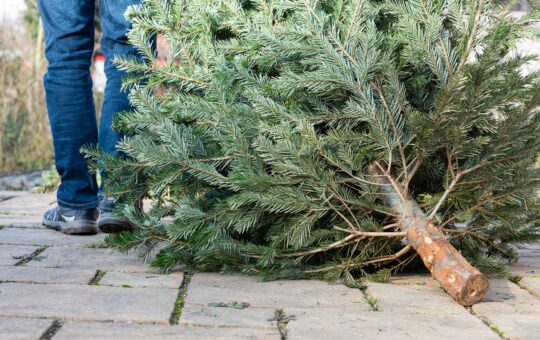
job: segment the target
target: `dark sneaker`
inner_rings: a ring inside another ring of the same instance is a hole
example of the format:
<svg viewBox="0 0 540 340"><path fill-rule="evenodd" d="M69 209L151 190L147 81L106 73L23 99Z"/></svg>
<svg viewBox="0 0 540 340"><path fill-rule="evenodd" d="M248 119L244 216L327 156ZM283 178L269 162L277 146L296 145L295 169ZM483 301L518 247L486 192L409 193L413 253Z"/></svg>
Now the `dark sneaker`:
<svg viewBox="0 0 540 340"><path fill-rule="evenodd" d="M99 207L100 211L100 216L98 224L99 230L105 233L117 233L125 231L134 231L138 227L130 221L125 217L116 215L114 212L115 205L117 201L114 198L108 197L102 200ZM137 204L137 209L142 209L141 203Z"/></svg>
<svg viewBox="0 0 540 340"><path fill-rule="evenodd" d="M97 222L99 215L99 209L74 209L58 206L57 207L48 211L44 214L43 223L44 226L60 231L66 234L79 235L92 235L98 233Z"/></svg>

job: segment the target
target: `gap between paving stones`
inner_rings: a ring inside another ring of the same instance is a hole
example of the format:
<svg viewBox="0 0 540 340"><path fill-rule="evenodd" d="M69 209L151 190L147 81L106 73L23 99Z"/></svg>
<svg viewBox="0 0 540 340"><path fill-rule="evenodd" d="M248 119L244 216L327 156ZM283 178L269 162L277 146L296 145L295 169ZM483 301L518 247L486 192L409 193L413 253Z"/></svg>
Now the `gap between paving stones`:
<svg viewBox="0 0 540 340"><path fill-rule="evenodd" d="M0 202L4 202L9 200L15 197L18 197L16 196L0 196Z"/></svg>
<svg viewBox="0 0 540 340"><path fill-rule="evenodd" d="M90 280L88 284L91 285L99 285L99 283L105 275L108 272L98 269L97 269L95 274L93 278Z"/></svg>
<svg viewBox="0 0 540 340"><path fill-rule="evenodd" d="M40 336L39 340L51 340L58 331L62 328L63 324L63 322L59 320L54 320L50 327Z"/></svg>
<svg viewBox="0 0 540 340"><path fill-rule="evenodd" d="M63 323L68 323L75 322L93 324L109 324L140 325L157 326L155 325L171 327L173 326L177 327L177 325L169 325L161 323L157 323L153 321L142 321L138 320L132 321L103 320L93 320L81 318L63 318L43 316L36 316L18 315L4 314L0 313L0 317L6 319L18 319L41 320L46 320L59 321ZM216 327L204 325L181 325L181 327L188 327L211 328L247 328L242 326L234 327L229 327L223 326Z"/></svg>
<svg viewBox="0 0 540 340"><path fill-rule="evenodd" d="M289 316L285 313L284 309L277 309L274 314L274 318L269 320L270 321L275 321L281 340L287 340L288 338L288 328L287 328L289 321L294 320L295 316Z"/></svg>
<svg viewBox="0 0 540 340"><path fill-rule="evenodd" d="M2 225L1 224L0 229L19 229L38 230L46 228L44 227L38 226L38 223L34 223L36 224L22 225L16 225L12 224Z"/></svg>
<svg viewBox="0 0 540 340"><path fill-rule="evenodd" d="M24 280L0 280L0 284L5 283L23 284L42 285L55 285L76 286L80 286L95 285L93 284L87 283L67 283L49 282L51 283L45 282L39 282ZM108 286L110 287L121 288L123 287L115 286ZM99 284L95 284L96 285L99 286Z"/></svg>
<svg viewBox="0 0 540 340"><path fill-rule="evenodd" d="M100 325L103 324L131 325L152 326L159 326L177 328L175 327L186 329L190 328L209 329L246 329L246 328L259 330L262 328L237 325L218 325L196 324L179 324L171 325L163 324L150 321L142 321L138 320L132 321L100 320L93 320L73 318L67 318L59 319L55 317L29 316L24 316L4 315L0 314L0 318L11 319L46 320L59 321L62 325L75 322L79 323ZM48 329L43 333L45 334L49 329Z"/></svg>
<svg viewBox="0 0 540 340"><path fill-rule="evenodd" d="M169 323L172 325L179 325L179 320L181 316L183 308L185 304L185 298L187 297L189 284L194 273L192 272L185 272L182 283L179 288L178 296L175 302L173 311L171 315Z"/></svg>
<svg viewBox="0 0 540 340"><path fill-rule="evenodd" d="M60 285L58 284L69 286L85 286L90 285L107 287L124 288L140 288L144 289L148 288L163 289L174 289L169 287L135 287L128 284L121 285L105 284L100 283L103 278L105 274L118 271L104 271L98 270L100 274L96 273L88 282L75 283L77 282L52 282L34 281L29 279L13 280L8 279L4 280L0 279L0 283L13 283L43 285ZM37 267L40 269L52 270L59 269L52 267L53 268L47 267L41 268ZM0 271L2 267L12 267L10 266L0 266ZM144 273L137 273L140 274L146 274ZM122 271L117 273L123 273ZM153 274L152 272L147 274Z"/></svg>
<svg viewBox="0 0 540 340"><path fill-rule="evenodd" d="M128 325L132 324L137 325L147 325L152 326L156 325L165 326L178 326L176 325L168 325L164 323L157 323L154 321L145 321L141 320L129 321L119 321L110 319L108 320L99 320L80 318L75 317L59 318L55 316L48 317L42 316L34 316L20 315L4 314L0 313L1 318L31 319L46 320L60 320L64 323L69 322L76 322L96 324L124 324ZM181 325L181 327L189 327L212 328L247 328L242 326L229 327L225 326L213 327L206 325Z"/></svg>
<svg viewBox="0 0 540 340"><path fill-rule="evenodd" d="M365 302L369 305L369 310L375 312L380 311L380 307L378 305L378 298L376 297L367 290L367 285L362 285L357 288L363 293Z"/></svg>
<svg viewBox="0 0 540 340"><path fill-rule="evenodd" d="M477 318L481 321L492 331L498 336L502 339L507 340L509 339L504 335L504 334L497 326L497 325L492 322L488 319L478 314L473 311L472 307L465 307L465 308L469 313Z"/></svg>
<svg viewBox="0 0 540 340"><path fill-rule="evenodd" d="M41 246L33 252L29 254L26 254L16 258L16 259L21 258L18 262L13 265L15 266L23 266L31 261L39 261L45 257L38 256L48 248L48 246Z"/></svg>

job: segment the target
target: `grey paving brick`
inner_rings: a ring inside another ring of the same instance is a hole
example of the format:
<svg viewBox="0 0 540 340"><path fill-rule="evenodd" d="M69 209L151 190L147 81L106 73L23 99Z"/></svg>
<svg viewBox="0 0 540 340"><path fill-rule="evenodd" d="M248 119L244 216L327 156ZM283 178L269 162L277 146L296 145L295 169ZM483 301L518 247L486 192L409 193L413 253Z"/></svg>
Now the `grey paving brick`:
<svg viewBox="0 0 540 340"><path fill-rule="evenodd" d="M391 284L369 283L367 294L377 299L378 312L372 312L369 316L378 318L375 322L384 334L390 338L443 339L495 339L499 338L480 320L471 314L463 307L458 304L439 288L427 285L397 285Z"/></svg>
<svg viewBox="0 0 540 340"><path fill-rule="evenodd" d="M5 190L0 190L0 199L7 199L12 198L23 195L29 194L28 192L24 191Z"/></svg>
<svg viewBox="0 0 540 340"><path fill-rule="evenodd" d="M182 338L199 340L214 339L230 340L237 339L249 339L276 340L280 339L277 329L230 328L183 327L179 326L126 324L112 323L97 324L91 323L66 323L53 338L56 340L67 340L72 339L83 340L98 339L109 340L154 339L182 339Z"/></svg>
<svg viewBox="0 0 540 340"><path fill-rule="evenodd" d="M165 288L178 289L182 283L184 277L183 273L171 273L167 275L163 275L150 273L128 273L113 271L108 271L101 280L100 283L102 285L119 286L117 287L126 286L141 288L149 287L160 288Z"/></svg>
<svg viewBox="0 0 540 340"><path fill-rule="evenodd" d="M0 227L11 227L34 228L46 228L42 224L42 216L32 215L20 215L0 214Z"/></svg>
<svg viewBox="0 0 540 340"><path fill-rule="evenodd" d="M148 265L138 258L133 255L127 255L116 252L110 249L94 248L62 247L49 247L41 255L45 257L43 260L29 262L26 266L33 267L62 268L83 269L89 269L87 268L106 270L115 270L125 272L146 272L151 271Z"/></svg>
<svg viewBox="0 0 540 340"><path fill-rule="evenodd" d="M110 321L139 322L167 324L173 310L178 291L171 289L141 288L124 288L101 286L61 284L45 284L4 283L0 285L0 316L19 317L50 318L83 321Z"/></svg>
<svg viewBox="0 0 540 340"><path fill-rule="evenodd" d="M250 302L253 307L261 307L277 308L286 307L350 306L359 301L363 300L363 293L358 289L352 289L340 284L329 284L325 282L316 280L295 280L260 282L255 277L236 275L223 275L215 273L197 273L192 278L188 296L204 304L206 300L213 301L217 298L226 299L223 301L243 301Z"/></svg>
<svg viewBox="0 0 540 340"><path fill-rule="evenodd" d="M522 276L540 276L540 244L530 244L528 245L522 245L518 247L517 251L520 257L518 263L513 263L509 265L509 268L512 273Z"/></svg>
<svg viewBox="0 0 540 340"><path fill-rule="evenodd" d="M483 301L473 306L472 309L475 313L490 323L494 325L507 337L513 339L536 339L540 333L540 300L510 281L504 280L490 280L490 290Z"/></svg>
<svg viewBox="0 0 540 340"><path fill-rule="evenodd" d="M14 265L20 260L13 257L17 257L33 253L38 247L34 246L30 246L8 245L0 245L0 265Z"/></svg>
<svg viewBox="0 0 540 340"><path fill-rule="evenodd" d="M49 328L52 323L51 320L34 319L20 318L0 318L0 338L4 339L15 340L20 340L37 339Z"/></svg>
<svg viewBox="0 0 540 340"><path fill-rule="evenodd" d="M381 310L388 311L396 310L397 314L409 310L414 310L421 306L422 308L416 312L421 313L429 313L434 311L445 312L469 316L467 310L458 304L441 289L439 288L426 285L399 285L368 282L367 295L372 296L378 299L378 305Z"/></svg>
<svg viewBox="0 0 540 340"><path fill-rule="evenodd" d="M41 216L45 211L55 206L56 202L56 198L54 194L38 194L29 193L22 195L0 202L0 214L4 213L26 215L37 215Z"/></svg>
<svg viewBox="0 0 540 340"><path fill-rule="evenodd" d="M194 274L191 281L180 321L183 324L193 325L232 326L274 327L269 320L273 318L276 309L297 307L298 308L330 307L339 308L353 306L357 303L363 301L363 295L360 290L348 288L342 285L332 285L319 281L282 281L258 282L255 278L236 275L232 276L207 273ZM250 304L249 308L238 309L223 307L212 307L207 304L216 303L246 302Z"/></svg>
<svg viewBox="0 0 540 340"><path fill-rule="evenodd" d="M58 283L81 284L88 284L95 275L96 269L82 269L48 268L44 268L23 266L11 267L0 267L0 281L4 281L30 283Z"/></svg>
<svg viewBox="0 0 540 340"><path fill-rule="evenodd" d="M271 329L275 327L275 323L271 321L274 317L275 308L270 308L250 307L243 309L238 309L223 307L209 307L207 302L207 305L195 303L190 299L188 294L182 313L180 320L180 325L195 326L218 327L245 327L264 328ZM218 300L214 302L232 302L234 301Z"/></svg>
<svg viewBox="0 0 540 340"><path fill-rule="evenodd" d="M469 321L462 324L463 319L453 316L434 314L433 315L400 313L369 311L359 305L358 308L345 308L335 309L321 308L299 309L295 308L287 309L286 314L295 316L287 325L289 339L296 339L382 339L446 339L450 340L461 339L498 339L498 337L479 321L474 323L474 328Z"/></svg>
<svg viewBox="0 0 540 340"><path fill-rule="evenodd" d="M31 245L43 245L66 246L83 246L89 244L100 242L105 238L105 234L101 234L89 236L88 235L82 236L66 235L56 231L48 229L35 229L13 228L2 228L0 231L0 244Z"/></svg>
<svg viewBox="0 0 540 340"><path fill-rule="evenodd" d="M431 287L436 288L440 287L440 284L428 274L404 274L400 275L397 275L390 278L389 282L396 285L419 286L427 286Z"/></svg>
<svg viewBox="0 0 540 340"><path fill-rule="evenodd" d="M536 276L527 276L522 278L518 283L520 287L526 290L536 297L540 299L540 275Z"/></svg>

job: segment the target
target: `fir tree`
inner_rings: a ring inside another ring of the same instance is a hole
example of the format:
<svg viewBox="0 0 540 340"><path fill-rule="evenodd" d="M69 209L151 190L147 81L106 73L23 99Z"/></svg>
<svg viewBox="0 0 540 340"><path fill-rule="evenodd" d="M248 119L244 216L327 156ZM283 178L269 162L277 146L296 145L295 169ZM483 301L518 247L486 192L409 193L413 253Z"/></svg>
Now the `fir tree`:
<svg viewBox="0 0 540 340"><path fill-rule="evenodd" d="M353 284L359 276L389 267L393 273L412 262L417 255L403 239L405 234L399 227L399 213L389 199L417 201L421 210L469 261L486 274L504 274L503 260L516 260L513 244L533 242L540 238L536 204L539 172L533 165L540 148L540 73L524 75L520 68L534 58L519 55L515 49L517 41L532 34L537 11L518 19L510 16L497 1L487 0L201 0L149 0L132 8L126 14L133 23L130 40L145 58L116 60L130 74L124 81L135 109L121 114L115 124L128 135L119 145L127 158L113 158L96 151L88 151L95 164L106 167L109 194L125 196L128 203L149 194L156 202L150 211L141 215L126 205L124 212L142 227L136 232L109 236L107 242L119 250L137 249L152 259L152 265L167 270L179 266L185 269L237 271L269 278L296 278L319 277ZM161 34L171 47L166 65L158 65L151 41Z"/></svg>

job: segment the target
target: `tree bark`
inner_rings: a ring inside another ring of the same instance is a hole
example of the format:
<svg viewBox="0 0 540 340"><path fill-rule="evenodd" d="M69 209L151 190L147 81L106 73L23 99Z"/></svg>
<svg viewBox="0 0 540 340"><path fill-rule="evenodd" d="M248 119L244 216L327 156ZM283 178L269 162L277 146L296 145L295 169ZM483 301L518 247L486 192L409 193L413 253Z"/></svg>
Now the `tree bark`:
<svg viewBox="0 0 540 340"><path fill-rule="evenodd" d="M391 206L399 215L399 225L401 230L406 232L408 242L417 252L432 275L443 287L450 296L462 305L469 306L481 301L489 287L488 280L461 255L449 242L443 233L433 223L410 196L406 192L402 192L405 202L397 193L388 180L376 167L372 166L369 171L377 179L387 204Z"/></svg>

